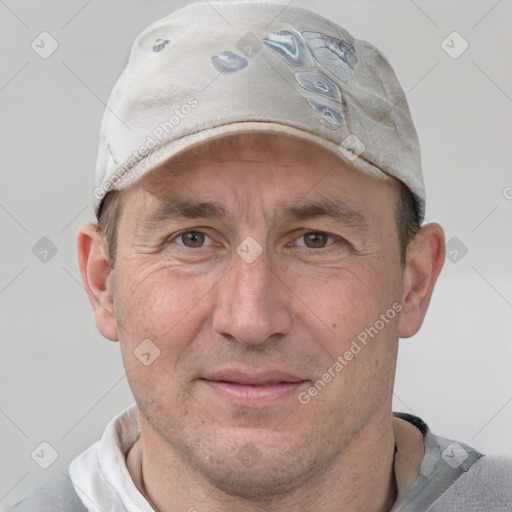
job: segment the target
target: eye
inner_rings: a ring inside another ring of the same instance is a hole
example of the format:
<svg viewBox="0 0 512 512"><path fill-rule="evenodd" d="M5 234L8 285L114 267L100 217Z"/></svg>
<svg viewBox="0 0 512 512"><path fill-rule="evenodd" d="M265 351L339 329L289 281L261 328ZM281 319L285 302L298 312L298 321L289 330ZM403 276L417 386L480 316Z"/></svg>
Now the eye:
<svg viewBox="0 0 512 512"><path fill-rule="evenodd" d="M194 248L198 248L202 247L206 239L212 240L205 233L198 231L186 231L177 235L175 239L179 245L182 245L186 247Z"/></svg>
<svg viewBox="0 0 512 512"><path fill-rule="evenodd" d="M190 248L199 248L211 246L213 241L209 236L202 232L193 230L191 231L184 231L175 236L174 240L179 245ZM307 232L297 239L297 245L311 249L321 249L333 245L336 239L332 236L322 232Z"/></svg>
<svg viewBox="0 0 512 512"><path fill-rule="evenodd" d="M304 240L304 246L309 248L316 249L322 248L332 244L333 243L327 244L329 239L335 240L333 236L320 232L309 232L302 235L298 240Z"/></svg>

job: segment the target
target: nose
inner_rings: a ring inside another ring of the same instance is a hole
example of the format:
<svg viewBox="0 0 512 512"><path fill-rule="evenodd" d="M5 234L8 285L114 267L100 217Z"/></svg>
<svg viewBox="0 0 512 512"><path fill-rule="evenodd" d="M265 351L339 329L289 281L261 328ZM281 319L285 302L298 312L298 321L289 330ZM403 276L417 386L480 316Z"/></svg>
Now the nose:
<svg viewBox="0 0 512 512"><path fill-rule="evenodd" d="M249 263L236 253L234 257L234 264L218 287L217 303L213 316L213 329L219 334L227 338L236 339L241 345L258 347L273 337L272 341L289 332L292 324L292 317L291 310L293 294L284 281L277 268L272 268L264 250L255 261Z"/></svg>

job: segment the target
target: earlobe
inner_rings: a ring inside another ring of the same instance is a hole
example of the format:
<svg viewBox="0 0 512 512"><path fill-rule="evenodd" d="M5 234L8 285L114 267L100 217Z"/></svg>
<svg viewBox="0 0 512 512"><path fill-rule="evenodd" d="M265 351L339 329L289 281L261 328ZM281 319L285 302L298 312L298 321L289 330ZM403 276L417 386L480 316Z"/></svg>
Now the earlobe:
<svg viewBox="0 0 512 512"><path fill-rule="evenodd" d="M93 309L96 326L103 336L110 340L115 341L119 340L115 311L112 279L113 275L100 228L94 224L85 224L79 227L77 235L77 244L80 272L90 302Z"/></svg>
<svg viewBox="0 0 512 512"><path fill-rule="evenodd" d="M412 336L419 330L424 320L437 279L444 263L445 253L445 241L443 229L437 224L429 224L421 228L415 239L410 243L407 253L407 261L404 273L404 281L402 301L403 307L400 320L399 337L406 338Z"/></svg>

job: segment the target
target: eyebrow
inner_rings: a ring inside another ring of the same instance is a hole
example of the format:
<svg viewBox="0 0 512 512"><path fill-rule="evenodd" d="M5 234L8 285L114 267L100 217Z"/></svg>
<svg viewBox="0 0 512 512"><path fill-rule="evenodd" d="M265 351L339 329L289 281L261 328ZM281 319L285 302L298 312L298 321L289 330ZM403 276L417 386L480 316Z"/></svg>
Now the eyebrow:
<svg viewBox="0 0 512 512"><path fill-rule="evenodd" d="M368 224L367 219L363 213L344 202L325 198L318 200L307 200L303 199L298 202L286 202L282 204L278 215L266 215L268 221L274 224L277 220L291 220L302 221L320 218L331 219L339 223L352 227L366 228ZM158 209L142 220L142 227L148 230L167 220L187 219L214 218L225 221L229 218L224 207L217 202L207 202L173 199L162 203Z"/></svg>
<svg viewBox="0 0 512 512"><path fill-rule="evenodd" d="M212 218L225 219L227 215L223 206L215 202L200 202L184 200L178 200L174 199L169 201L162 201L159 208L142 220L142 226L149 229L165 221L176 219L187 219Z"/></svg>
<svg viewBox="0 0 512 512"><path fill-rule="evenodd" d="M285 203L282 212L279 217L283 219L298 220L306 220L318 218L324 218L331 219L342 224L350 226L366 227L368 224L366 217L362 212L342 201L335 201L331 199L324 198L320 200L303 200L297 203Z"/></svg>

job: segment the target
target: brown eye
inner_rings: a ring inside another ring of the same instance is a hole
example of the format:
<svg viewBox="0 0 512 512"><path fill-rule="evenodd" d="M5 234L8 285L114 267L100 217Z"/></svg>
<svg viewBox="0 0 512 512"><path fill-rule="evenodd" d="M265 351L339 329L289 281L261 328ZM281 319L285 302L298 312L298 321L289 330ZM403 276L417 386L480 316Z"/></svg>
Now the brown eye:
<svg viewBox="0 0 512 512"><path fill-rule="evenodd" d="M330 236L326 234L320 233L312 232L304 235L303 234L303 238L307 247L312 248L321 248L325 247Z"/></svg>
<svg viewBox="0 0 512 512"><path fill-rule="evenodd" d="M206 236L204 233L192 231L182 233L179 237L185 246L190 247L201 247L205 240Z"/></svg>

